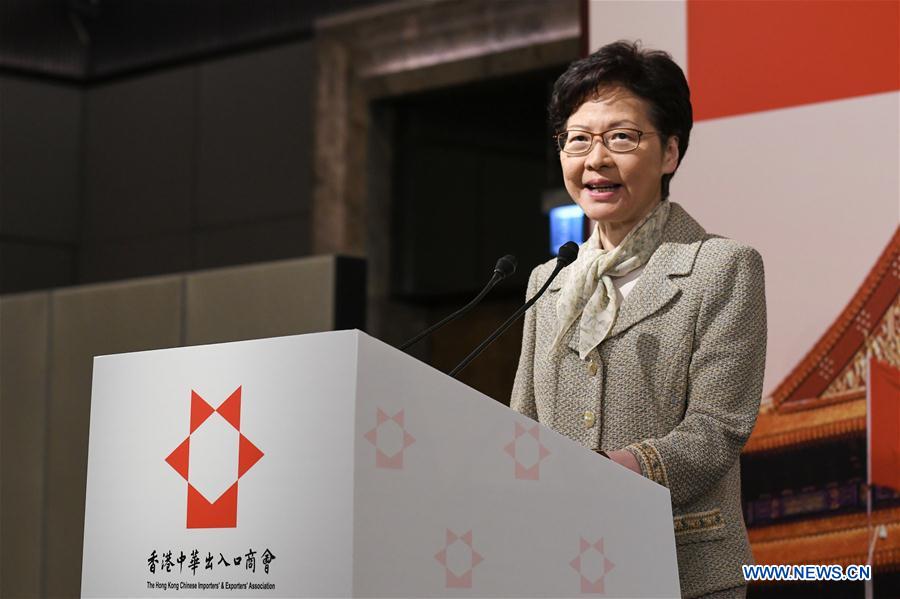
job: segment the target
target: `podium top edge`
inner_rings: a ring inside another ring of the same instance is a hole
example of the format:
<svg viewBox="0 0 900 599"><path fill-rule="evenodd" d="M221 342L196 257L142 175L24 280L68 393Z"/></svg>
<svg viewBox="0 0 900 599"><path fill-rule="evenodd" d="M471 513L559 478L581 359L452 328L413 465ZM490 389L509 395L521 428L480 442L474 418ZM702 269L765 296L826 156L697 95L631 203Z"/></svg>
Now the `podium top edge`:
<svg viewBox="0 0 900 599"><path fill-rule="evenodd" d="M97 354L93 356L94 360L102 358L108 358L165 351L192 350L207 347L214 347L226 345L253 343L276 340L284 340L292 338L326 335L342 335L351 334L377 340L366 332L355 328L327 331L316 331L301 333L244 339L239 339L206 343L191 344L143 349L104 354Z"/></svg>

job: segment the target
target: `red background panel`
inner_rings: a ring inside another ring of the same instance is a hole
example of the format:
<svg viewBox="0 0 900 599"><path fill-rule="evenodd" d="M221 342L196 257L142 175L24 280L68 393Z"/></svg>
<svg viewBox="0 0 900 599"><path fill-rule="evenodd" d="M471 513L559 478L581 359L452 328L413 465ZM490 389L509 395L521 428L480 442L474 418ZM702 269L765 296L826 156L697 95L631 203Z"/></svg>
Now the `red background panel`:
<svg viewBox="0 0 900 599"><path fill-rule="evenodd" d="M869 384L871 417L870 442L871 482L877 485L890 487L900 491L900 370L873 358L870 363Z"/></svg>
<svg viewBox="0 0 900 599"><path fill-rule="evenodd" d="M784 0L780 1L734 0L687 0L688 69L695 121L889 91L900 89L900 0Z"/></svg>

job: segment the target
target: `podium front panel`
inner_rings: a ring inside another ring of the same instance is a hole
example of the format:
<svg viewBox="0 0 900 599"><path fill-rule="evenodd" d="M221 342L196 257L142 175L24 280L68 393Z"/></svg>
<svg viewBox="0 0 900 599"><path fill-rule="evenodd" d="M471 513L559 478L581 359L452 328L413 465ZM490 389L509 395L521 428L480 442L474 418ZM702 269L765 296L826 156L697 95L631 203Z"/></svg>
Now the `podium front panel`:
<svg viewBox="0 0 900 599"><path fill-rule="evenodd" d="M95 358L92 399L82 582L82 597L171 597L176 587L183 596L348 596L352 594L353 425L354 418L356 333L339 332L108 356Z"/></svg>
<svg viewBox="0 0 900 599"><path fill-rule="evenodd" d="M369 337L361 336L359 354L359 401L357 413L355 510L354 515L354 588L357 596L393 597L458 596L464 592L480 597L559 597L601 593L617 597L671 597L680 594L668 490L608 460L432 368Z"/></svg>
<svg viewBox="0 0 900 599"><path fill-rule="evenodd" d="M677 596L679 587L668 490L609 461L436 370L356 330L98 357L94 368L82 579L82 597L226 596L231 597L337 597L578 596L589 593L623 597Z"/></svg>

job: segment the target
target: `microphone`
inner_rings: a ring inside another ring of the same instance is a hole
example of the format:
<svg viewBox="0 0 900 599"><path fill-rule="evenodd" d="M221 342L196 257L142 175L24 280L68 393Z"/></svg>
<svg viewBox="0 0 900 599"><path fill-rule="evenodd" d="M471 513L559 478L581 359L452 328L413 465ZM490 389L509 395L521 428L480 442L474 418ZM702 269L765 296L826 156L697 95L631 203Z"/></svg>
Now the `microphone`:
<svg viewBox="0 0 900 599"><path fill-rule="evenodd" d="M401 345L398 349L405 350L429 334L465 314L477 305L495 285L515 272L517 264L516 258L512 255L508 254L498 259L491 278L487 284L475 298L462 308L451 314L432 326L426 329Z"/></svg>
<svg viewBox="0 0 900 599"><path fill-rule="evenodd" d="M538 292L522 306L518 309L471 353L448 374L453 378L472 361L498 337L502 334L540 298L561 270L573 262L577 257L580 248L574 241L568 241L559 249L555 268Z"/></svg>

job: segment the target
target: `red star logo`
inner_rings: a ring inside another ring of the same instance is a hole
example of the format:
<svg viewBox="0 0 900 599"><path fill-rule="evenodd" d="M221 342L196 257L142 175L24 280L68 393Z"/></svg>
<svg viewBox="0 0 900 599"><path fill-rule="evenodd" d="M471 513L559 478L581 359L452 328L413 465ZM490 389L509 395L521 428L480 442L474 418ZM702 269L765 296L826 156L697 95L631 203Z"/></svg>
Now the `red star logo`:
<svg viewBox="0 0 900 599"><path fill-rule="evenodd" d="M435 555L435 559L445 568L446 588L471 588L473 580L473 569L483 561L483 557L473 548L473 536L471 530L459 536L447 528L444 548Z"/></svg>
<svg viewBox="0 0 900 599"><path fill-rule="evenodd" d="M536 423L529 429L516 421L513 441L507 444L503 450L515 460L515 478L523 480L540 480L540 464L550 453L540 440L539 433L540 425Z"/></svg>
<svg viewBox="0 0 900 599"><path fill-rule="evenodd" d="M403 409L399 410L394 416L390 417L383 409L377 408L376 417L376 425L364 435L365 439L371 443L376 449L376 468L403 469L404 450L414 443L415 439L405 428L405 418Z"/></svg>
<svg viewBox="0 0 900 599"><path fill-rule="evenodd" d="M236 528L237 522L238 480L265 455L240 432L241 396L242 387L238 387L219 407L215 409L192 389L191 396L190 419L190 432L186 439L164 460L187 481L187 528ZM190 467L192 459L199 465L213 465L216 472L205 471ZM195 444L193 456L191 446L192 436Z"/></svg>
<svg viewBox="0 0 900 599"><path fill-rule="evenodd" d="M580 541L580 550L578 556L569 563L579 573L581 581L581 593L605 594L604 578L616 565L608 559L604 552L604 543L602 537L592 544L582 537Z"/></svg>

